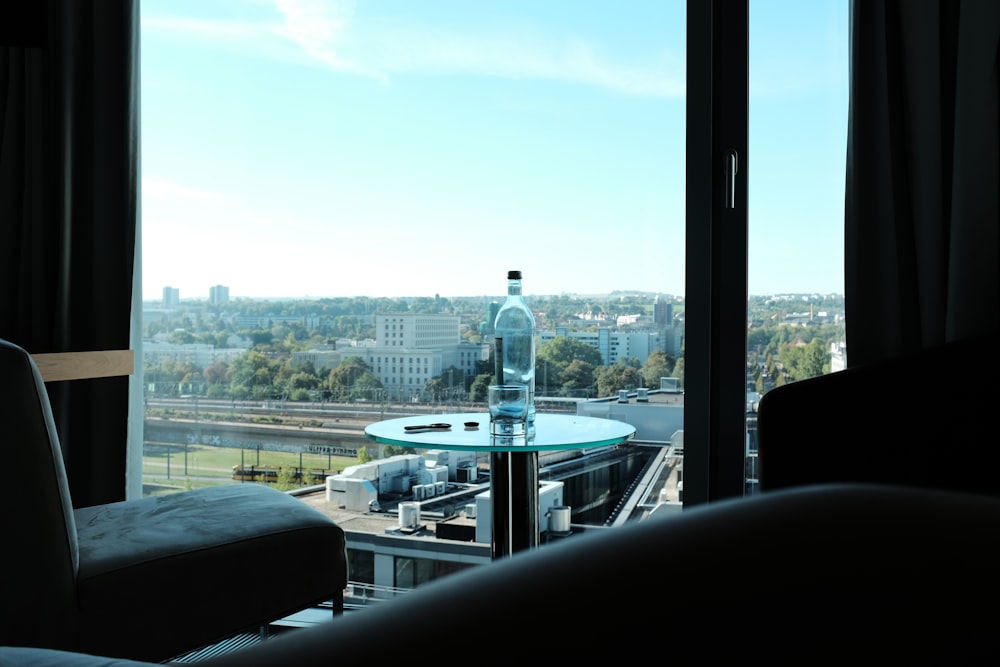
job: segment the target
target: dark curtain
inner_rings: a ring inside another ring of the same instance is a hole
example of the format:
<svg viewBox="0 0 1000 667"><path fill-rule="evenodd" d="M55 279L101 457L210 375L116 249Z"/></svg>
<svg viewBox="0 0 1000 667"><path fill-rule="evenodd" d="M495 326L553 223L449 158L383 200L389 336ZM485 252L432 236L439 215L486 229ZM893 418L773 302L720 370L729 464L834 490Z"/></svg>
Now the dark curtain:
<svg viewBox="0 0 1000 667"><path fill-rule="evenodd" d="M998 330L1000 320L1000 130L998 47L1000 43L1000 3L993 0L861 0L851 3L851 71L846 193L845 268L848 363L853 367Z"/></svg>
<svg viewBox="0 0 1000 667"><path fill-rule="evenodd" d="M0 292L0 336L34 353L129 349L138 195L138 0L48 0L44 2L10 3L3 15L5 26L0 36L0 271L4 287ZM48 387L65 456L74 504L82 506L124 499L128 408L128 378L49 383Z"/></svg>

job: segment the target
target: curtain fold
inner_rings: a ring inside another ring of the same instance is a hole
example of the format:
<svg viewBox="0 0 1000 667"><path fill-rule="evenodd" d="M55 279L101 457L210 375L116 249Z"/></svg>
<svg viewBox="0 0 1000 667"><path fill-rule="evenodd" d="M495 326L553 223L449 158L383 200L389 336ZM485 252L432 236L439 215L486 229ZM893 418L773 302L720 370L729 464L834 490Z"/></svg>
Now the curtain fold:
<svg viewBox="0 0 1000 667"><path fill-rule="evenodd" d="M130 344L133 268L135 256L138 188L138 0L47 0L44 11L26 14L26 31L44 36L28 44L0 44L0 232L0 272L5 286L0 292L0 336L36 353L129 348ZM111 378L49 384L48 388L66 460L74 504L82 506L124 499L129 379Z"/></svg>
<svg viewBox="0 0 1000 667"><path fill-rule="evenodd" d="M849 366L857 366L997 330L1000 324L1000 80L998 74L1000 39L1000 4L989 0L865 1L851 5L851 70L845 218L845 279Z"/></svg>

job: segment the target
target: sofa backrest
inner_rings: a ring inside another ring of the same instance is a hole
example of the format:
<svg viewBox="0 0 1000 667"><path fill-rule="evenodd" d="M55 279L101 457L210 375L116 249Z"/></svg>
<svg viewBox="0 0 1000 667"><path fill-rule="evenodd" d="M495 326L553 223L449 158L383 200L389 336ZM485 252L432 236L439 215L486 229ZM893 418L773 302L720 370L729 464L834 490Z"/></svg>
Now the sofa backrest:
<svg viewBox="0 0 1000 667"><path fill-rule="evenodd" d="M996 417L1000 399L1000 335L994 333L946 344L901 357L785 385L767 392L759 402L757 427L760 489L765 492L794 486L834 482L864 482L894 484L1000 495L1000 451Z"/></svg>

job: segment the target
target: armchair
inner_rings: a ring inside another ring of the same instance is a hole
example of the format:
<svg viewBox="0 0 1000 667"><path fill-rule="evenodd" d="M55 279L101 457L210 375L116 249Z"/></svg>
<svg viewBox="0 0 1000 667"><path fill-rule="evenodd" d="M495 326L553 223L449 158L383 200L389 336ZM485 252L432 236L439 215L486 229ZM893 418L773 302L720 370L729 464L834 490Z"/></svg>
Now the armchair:
<svg viewBox="0 0 1000 667"><path fill-rule="evenodd" d="M44 382L31 356L19 346L0 339L0 424L4 424L0 441L6 473L0 492L4 544L0 572L0 644L69 650L137 660L161 661L324 601L333 599L335 614L341 606L347 574L344 532L331 519L289 495L259 484L230 485L82 508L73 508L59 442Z"/></svg>
<svg viewBox="0 0 1000 667"><path fill-rule="evenodd" d="M992 415L1000 404L1000 334L992 333L944 344L895 358L785 385L766 392L759 404L757 426L760 489L765 492L794 486L835 482L867 482L1000 495L1000 449L997 445L997 425Z"/></svg>

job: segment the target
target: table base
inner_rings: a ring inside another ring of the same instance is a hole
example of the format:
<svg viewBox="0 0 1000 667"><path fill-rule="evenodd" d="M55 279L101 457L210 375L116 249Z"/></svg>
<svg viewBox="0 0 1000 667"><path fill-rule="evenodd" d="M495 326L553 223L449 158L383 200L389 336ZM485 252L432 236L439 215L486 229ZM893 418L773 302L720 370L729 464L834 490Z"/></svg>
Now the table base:
<svg viewBox="0 0 1000 667"><path fill-rule="evenodd" d="M492 558L497 559L509 556L516 552L537 547L539 542L539 486L538 453L534 451L524 452L494 452L490 454L490 482L491 504Z"/></svg>

